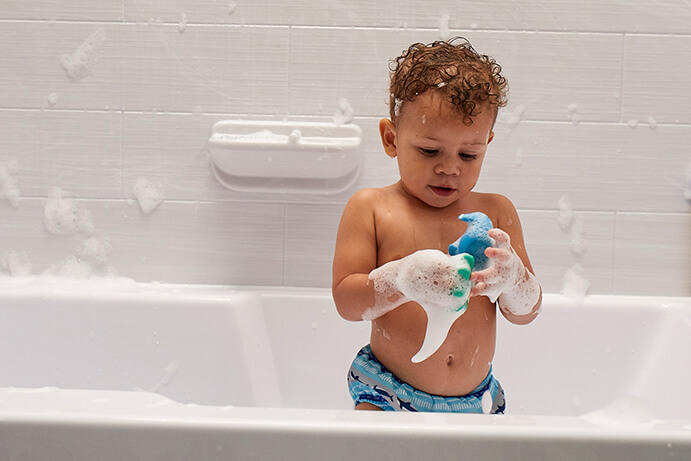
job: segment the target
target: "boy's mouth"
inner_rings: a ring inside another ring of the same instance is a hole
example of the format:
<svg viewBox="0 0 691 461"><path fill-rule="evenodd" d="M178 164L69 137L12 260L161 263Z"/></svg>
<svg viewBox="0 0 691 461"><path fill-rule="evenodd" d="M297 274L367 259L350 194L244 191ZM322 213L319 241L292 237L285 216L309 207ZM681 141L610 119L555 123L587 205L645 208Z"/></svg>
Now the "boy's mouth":
<svg viewBox="0 0 691 461"><path fill-rule="evenodd" d="M429 186L432 191L436 194L440 196L446 197L449 196L454 193L456 189L448 187L440 186Z"/></svg>

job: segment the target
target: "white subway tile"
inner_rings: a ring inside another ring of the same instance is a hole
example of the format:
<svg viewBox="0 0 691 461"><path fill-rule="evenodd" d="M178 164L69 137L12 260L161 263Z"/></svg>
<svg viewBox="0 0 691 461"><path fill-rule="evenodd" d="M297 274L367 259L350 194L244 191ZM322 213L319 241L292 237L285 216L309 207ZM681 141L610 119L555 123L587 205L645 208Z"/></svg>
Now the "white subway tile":
<svg viewBox="0 0 691 461"><path fill-rule="evenodd" d="M610 180L609 199L617 206L616 210L636 212L673 212L686 213L691 212L691 204L685 196L691 171L691 126L674 126L660 125L653 128L646 122L633 127L626 125L621 126L621 149L617 154L615 168Z"/></svg>
<svg viewBox="0 0 691 461"><path fill-rule="evenodd" d="M618 213L616 221L615 248L615 269L614 294L681 296L691 296L691 214Z"/></svg>
<svg viewBox="0 0 691 461"><path fill-rule="evenodd" d="M250 2L219 0L172 0L164 3L156 0L124 0L125 21L137 21L184 22L181 18L190 23L221 24L253 24L327 26L426 28L438 29L443 16L448 15L450 27L471 30L481 29L498 30L663 33L688 33L691 23L688 4L683 0L668 0L649 3L620 0L606 0L595 3L575 3L570 0L557 0L550 2L548 9L542 0L502 0L491 2L476 0L460 2L449 0L424 1L420 0L387 0L376 2L361 0L346 2L316 2L312 0L273 0L269 2ZM47 7L48 15L57 19L90 19L94 5L72 5L68 8L52 4ZM5 14L8 19L44 18L41 7L27 2L14 2ZM104 8L95 14L111 17L121 14L119 3Z"/></svg>
<svg viewBox="0 0 691 461"><path fill-rule="evenodd" d="M165 3L154 0L124 0L126 20L145 21L180 22L214 24L247 24L331 26L389 26L398 25L397 2L393 0L385 0L374 2L367 0L358 0L346 2L316 2L312 0L273 0L269 2L248 2L228 0L175 0Z"/></svg>
<svg viewBox="0 0 691 461"><path fill-rule="evenodd" d="M286 2L282 0L273 0L269 2L248 2L229 0L172 0L163 2L158 0L124 0L124 9L126 21L149 22L178 22L181 28L187 23L222 24L278 24L285 21L286 14Z"/></svg>
<svg viewBox="0 0 691 461"><path fill-rule="evenodd" d="M22 197L46 196L52 187L59 187L74 197L103 198L119 198L121 189L121 151L122 115L118 113L87 113L81 112L0 110L0 162L16 159L18 169L14 176Z"/></svg>
<svg viewBox="0 0 691 461"><path fill-rule="evenodd" d="M575 211L570 225L563 228L559 223L559 213L552 211L535 211L519 210L527 250L536 275L545 293L559 293L563 290L565 274L576 264L583 267L589 286L588 294L610 294L613 287L614 249L614 231L615 213L592 213Z"/></svg>
<svg viewBox="0 0 691 461"><path fill-rule="evenodd" d="M5 107L73 109L124 109L132 111L149 111L212 112L285 114L287 103L287 49L288 29L272 27L204 26L190 26L182 33L174 25L142 24L9 23L2 25L5 31L0 48L0 56L13 56L11 63L0 68L0 97ZM82 59L84 74L69 74L61 64L62 55L74 55ZM95 46L79 48L95 33L100 34Z"/></svg>
<svg viewBox="0 0 691 461"><path fill-rule="evenodd" d="M233 198L213 177L208 158L207 143L211 134L211 128L220 117L200 114L156 114L124 113L123 168L124 197L132 197L132 189L138 178L142 177L161 184L167 197L172 200L227 200Z"/></svg>
<svg viewBox="0 0 691 461"><path fill-rule="evenodd" d="M157 280L174 282L252 285L283 285L283 231L284 205L274 204L224 202L183 202L165 201L149 215L142 214L136 202L130 205L119 204L101 217L112 241L113 247L113 263L123 275L140 280Z"/></svg>
<svg viewBox="0 0 691 461"><path fill-rule="evenodd" d="M346 2L315 2L311 0L283 0L278 3L285 14L288 21L294 25L323 26L385 27L398 26L398 0L381 0L374 2L367 0L354 0Z"/></svg>
<svg viewBox="0 0 691 461"><path fill-rule="evenodd" d="M6 22L2 24L3 38L0 42L0 56L4 61L0 68L0 99L3 108L20 108L91 109L104 110L118 108L121 92L120 64L118 56L124 54L118 44L119 27L113 24L97 23ZM72 77L64 66L62 62L63 57L72 57ZM87 42L91 39L91 47Z"/></svg>
<svg viewBox="0 0 691 461"><path fill-rule="evenodd" d="M618 121L620 108L622 52L622 37L603 34L522 33L488 33L474 32L467 35L478 52L494 57L502 67L504 76L508 79L510 108L515 111L522 111L525 119L538 120L572 121L574 114L582 121Z"/></svg>
<svg viewBox="0 0 691 461"><path fill-rule="evenodd" d="M285 114L288 88L287 55L288 28L265 27L209 26L188 26L183 34L174 26L150 25L134 25L122 27L119 42L122 55L119 60L123 83L122 108L131 111L165 111Z"/></svg>
<svg viewBox="0 0 691 461"><path fill-rule="evenodd" d="M345 29L291 28L289 104L291 114L316 114L324 116L331 116L335 113L339 98L346 98L354 110L355 116L383 116L388 114L388 89L389 61L397 56L415 40L433 39L433 35L428 32L418 33L410 31L371 29Z"/></svg>
<svg viewBox="0 0 691 461"><path fill-rule="evenodd" d="M42 272L52 265L66 259L70 254L74 254L85 237L81 234L62 236L56 236L49 233L44 226L44 217L45 199L21 198L17 209L10 207L7 201L0 200L0 250L0 260L10 252L24 253L30 264L30 270L32 274L37 274ZM7 273L7 269L0 266L0 272Z"/></svg>
<svg viewBox="0 0 691 461"><path fill-rule="evenodd" d="M691 35L681 36L647 36L627 35L625 41L625 51L622 110L622 122L635 121L646 124L649 118L659 123L691 123L691 95L689 81L691 70ZM691 13L691 6L687 6L689 13ZM691 31L689 26L687 33Z"/></svg>
<svg viewBox="0 0 691 461"><path fill-rule="evenodd" d="M571 120L572 114L569 108L575 105L581 121L619 121L622 51L622 37L609 35L530 33L471 32L466 35L478 51L493 56L502 66L509 82L511 103L514 108L522 105L526 118L534 120ZM428 42L437 38L435 31L416 31L294 28L291 32L290 109L292 113L325 115L333 112L339 97L347 98L357 115L374 116L387 114L389 62L415 41Z"/></svg>
<svg viewBox="0 0 691 461"><path fill-rule="evenodd" d="M343 207L342 205L315 205L288 204L286 218L285 267L285 285L292 286L331 287L332 263L337 231Z"/></svg>
<svg viewBox="0 0 691 461"><path fill-rule="evenodd" d="M632 127L627 124L560 123L560 124L521 122L517 126L497 125L495 138L490 145L478 186L479 190L500 192L511 197L521 208L554 208L561 196L566 194L578 210L676 212L688 211L688 202L684 197L690 159L688 147L691 143L691 127L658 126L651 128L647 123Z"/></svg>
<svg viewBox="0 0 691 461"><path fill-rule="evenodd" d="M460 2L453 2L457 5L458 27L473 30L478 29L524 31L537 31L628 32L687 33L691 27L691 8L685 0L667 0L652 2L633 2L629 0L604 0L596 2L575 2L571 0L554 0L547 4L542 0L501 0L489 2L481 0L471 0ZM445 9L450 7L450 2L444 0L431 2L419 0L402 0L399 6L401 21L412 27L435 27L437 18Z"/></svg>
<svg viewBox="0 0 691 461"><path fill-rule="evenodd" d="M165 201L148 215L142 212L137 202L74 200L75 206L89 213L94 227L93 235L110 243L110 253L107 259L120 276L132 278L139 281L228 284L279 285L283 284L283 232L284 208L281 204L184 202ZM63 262L70 256L75 256L88 235L81 233L64 236L53 236L44 229L43 214L46 201L37 199L23 199L15 210L0 201L0 258L7 251L25 251L32 262L32 274L39 274L51 266Z"/></svg>
<svg viewBox="0 0 691 461"><path fill-rule="evenodd" d="M27 1L23 0L3 0L0 10L0 20L51 20L55 21L62 20L101 21L117 21L122 20L123 7L121 2L117 1L103 2L96 2L89 0L73 0L69 2L58 0Z"/></svg>
<svg viewBox="0 0 691 461"><path fill-rule="evenodd" d="M576 210L583 211L601 210L617 210L618 204L611 195L612 177L616 175L616 158L617 152L628 132L617 125L522 122L511 126L499 124L495 127L495 136L488 149L476 191L501 193L512 199L519 209L556 209L559 199L565 195L570 199Z"/></svg>

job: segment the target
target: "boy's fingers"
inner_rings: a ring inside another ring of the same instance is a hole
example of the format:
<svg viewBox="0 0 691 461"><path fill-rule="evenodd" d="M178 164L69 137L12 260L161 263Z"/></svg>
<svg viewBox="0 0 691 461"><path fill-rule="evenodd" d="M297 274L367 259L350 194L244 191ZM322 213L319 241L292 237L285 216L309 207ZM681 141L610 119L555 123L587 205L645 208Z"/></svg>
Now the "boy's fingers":
<svg viewBox="0 0 691 461"><path fill-rule="evenodd" d="M494 228L489 231L489 236L494 239L496 243L499 248L505 247L510 245L510 239L509 235L500 229Z"/></svg>
<svg viewBox="0 0 691 461"><path fill-rule="evenodd" d="M500 248L488 248L484 254L489 257L500 263L508 261L512 256L511 252L506 249Z"/></svg>
<svg viewBox="0 0 691 461"><path fill-rule="evenodd" d="M476 284L475 285L471 290L470 295L471 296L481 295L487 287L485 283L481 282Z"/></svg>

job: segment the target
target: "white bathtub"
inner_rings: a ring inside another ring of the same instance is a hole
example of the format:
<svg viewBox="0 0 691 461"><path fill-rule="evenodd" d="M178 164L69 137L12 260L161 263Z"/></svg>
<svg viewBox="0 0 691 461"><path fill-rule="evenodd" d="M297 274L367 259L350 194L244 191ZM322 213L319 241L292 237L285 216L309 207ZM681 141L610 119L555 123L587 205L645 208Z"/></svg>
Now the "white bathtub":
<svg viewBox="0 0 691 461"><path fill-rule="evenodd" d="M368 340L368 324L340 320L327 290L280 288L263 289L127 283L62 282L0 279L0 460L219 460L223 459L330 460L373 459L418 460L431 455L436 459L552 460L559 459L691 460L691 299L590 296L582 307L553 294L545 296L543 313L534 324L519 328L499 319L497 356L493 368L507 393L507 416L352 412L346 386L346 372L355 353Z"/></svg>

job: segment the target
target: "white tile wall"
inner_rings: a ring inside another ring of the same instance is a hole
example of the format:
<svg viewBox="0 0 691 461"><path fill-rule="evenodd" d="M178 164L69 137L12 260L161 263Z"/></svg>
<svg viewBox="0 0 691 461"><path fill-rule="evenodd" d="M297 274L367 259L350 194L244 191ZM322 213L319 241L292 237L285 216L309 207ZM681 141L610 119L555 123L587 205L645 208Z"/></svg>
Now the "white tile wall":
<svg viewBox="0 0 691 461"><path fill-rule="evenodd" d="M377 130L378 119L387 114L388 61L414 41L427 42L441 37L440 25L469 38L477 49L498 59L510 83L510 103L499 121L478 189L507 194L519 208L532 261L546 291L560 291L565 273L576 264L583 266L593 293L691 295L691 204L684 196L691 168L691 7L686 0L574 2L570 0L502 0L490 3L478 0L356 0L351 2L304 0L126 0L110 2L2 0L0 12L0 182L8 165L18 165L13 177L22 197L16 208L0 197L0 259L10 251L25 251L36 274L76 253L89 235L53 236L43 227L43 209L51 187L60 187L93 216L96 236L110 242L109 264L121 275L144 281L270 285L329 286L335 232L344 204L356 188L382 186L397 180L395 163L382 153ZM237 193L222 188L210 174L206 145L213 122L227 118L330 120L340 97L348 99L363 130L364 169L353 189L333 195ZM139 211L132 188L140 176L162 185L166 200L148 216ZM586 243L583 251L574 251L574 235L557 224L558 200L568 196L582 225L577 237ZM88 51L87 72L80 78L70 78L60 58L77 52L94 33L102 38Z"/></svg>

